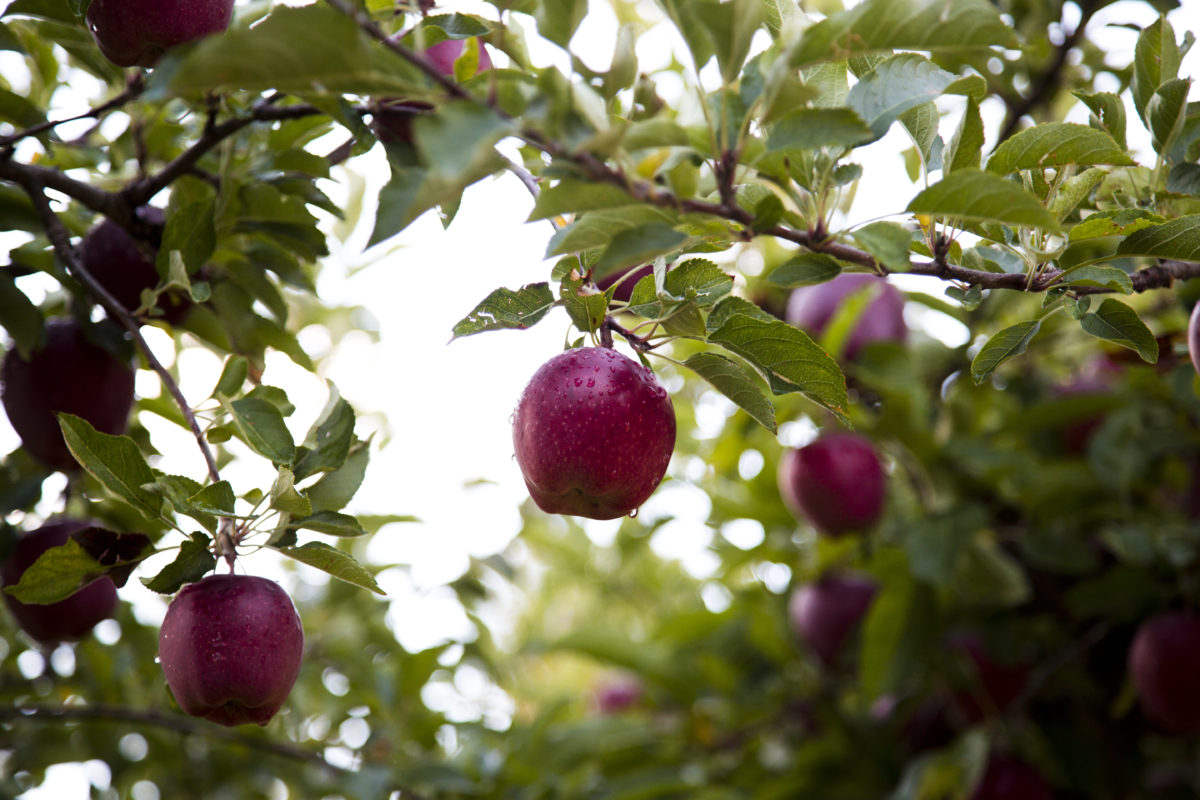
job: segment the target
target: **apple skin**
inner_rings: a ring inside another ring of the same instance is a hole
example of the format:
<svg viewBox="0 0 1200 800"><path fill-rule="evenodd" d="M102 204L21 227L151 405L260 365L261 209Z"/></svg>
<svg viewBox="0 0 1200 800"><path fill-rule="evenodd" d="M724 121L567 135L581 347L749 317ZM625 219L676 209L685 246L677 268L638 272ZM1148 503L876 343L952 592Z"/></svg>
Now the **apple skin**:
<svg viewBox="0 0 1200 800"><path fill-rule="evenodd" d="M91 230L82 241L80 255L84 268L127 310L132 312L141 305L141 292L159 285L160 277L155 266L153 249L143 249L125 229L106 218ZM173 325L181 321L191 308L190 301L179 293L172 292L158 297L164 320ZM136 213L148 224L159 227L165 223L163 210L150 206L144 206Z"/></svg>
<svg viewBox="0 0 1200 800"><path fill-rule="evenodd" d="M1200 731L1200 683L1196 680L1200 672L1200 616L1183 612L1165 612L1152 617L1139 627L1129 651L1128 668L1140 699L1140 704L1145 717L1167 732L1178 734L1189 734Z"/></svg>
<svg viewBox="0 0 1200 800"><path fill-rule="evenodd" d="M842 355L847 361L854 361L866 345L878 342L905 343L909 331L903 320L904 295L883 278L866 274L842 274L827 282L794 290L789 299L786 314L786 321L816 337L822 334L847 297L869 286L877 287L875 297L868 303L845 342Z"/></svg>
<svg viewBox="0 0 1200 800"><path fill-rule="evenodd" d="M788 609L792 628L815 652L827 668L833 666L845 641L862 622L877 592L877 586L874 581L860 575L831 573L823 576L817 581L797 588L790 597Z"/></svg>
<svg viewBox="0 0 1200 800"><path fill-rule="evenodd" d="M86 636L96 624L114 615L118 600L116 587L108 576L101 576L69 597L56 603L39 605L23 603L4 592L4 600L20 627L34 639L45 646L67 641L76 641ZM89 527L91 523L75 519L58 519L20 537L9 556L0 567L0 586L15 586L25 571L48 549L66 544L72 534Z"/></svg>
<svg viewBox="0 0 1200 800"><path fill-rule="evenodd" d="M227 30L231 20L235 0L93 0L86 14L87 25L102 53L113 63L122 67L152 67L167 49Z"/></svg>
<svg viewBox="0 0 1200 800"><path fill-rule="evenodd" d="M635 286L642 278L653 274L653 264L647 264L627 271L620 271L606 276L596 281L596 287L602 291L606 291L620 280L624 278L613 294L612 300L626 303L630 301Z"/></svg>
<svg viewBox="0 0 1200 800"><path fill-rule="evenodd" d="M73 319L58 319L46 323L44 345L25 362L14 349L6 353L0 373L0 397L10 421L28 451L40 461L57 470L72 471L80 468L64 442L55 412L68 412L84 419L101 432L116 435L126 432L134 397L134 371L130 365L119 361L105 350L89 342Z"/></svg>
<svg viewBox="0 0 1200 800"><path fill-rule="evenodd" d="M987 762L984 772L969 800L1054 800L1054 794L1050 786L1036 769L1022 761L1011 756L1003 755L992 755Z"/></svg>
<svg viewBox="0 0 1200 800"><path fill-rule="evenodd" d="M594 691L594 706L597 712L604 715L612 715L621 713L634 707L642 700L644 693L644 688L641 682L635 678L623 678L604 683L597 687Z"/></svg>
<svg viewBox="0 0 1200 800"><path fill-rule="evenodd" d="M1195 369L1200 373L1200 301L1193 308L1189 318L1189 323L1187 329L1187 336L1188 350L1191 361Z"/></svg>
<svg viewBox="0 0 1200 800"><path fill-rule="evenodd" d="M609 347L590 347L563 352L541 365L524 389L513 417L513 439L516 458L532 498L544 512L612 520L635 511L659 485L666 471L675 443L676 425L671 398L651 371Z"/></svg>
<svg viewBox="0 0 1200 800"><path fill-rule="evenodd" d="M786 451L780 461L777 477L782 499L797 517L808 519L821 534L835 537L873 527L882 515L886 498L886 477L882 461L871 441L857 434L845 433L833 433L824 435L802 449Z"/></svg>
<svg viewBox="0 0 1200 800"><path fill-rule="evenodd" d="M412 123L420 116L434 110L435 106L429 102L396 98L385 98L379 102L374 114L374 128L376 135L383 144L408 143L413 141ZM465 39L447 39L426 49L423 54L441 74L453 78L455 74L454 64L465 48ZM478 40L479 58L475 74L491 70L493 63L483 42Z"/></svg>
<svg viewBox="0 0 1200 800"><path fill-rule="evenodd" d="M230 726L252 723L266 725L286 700L298 676L303 653L304 637L300 618L290 598L276 582L260 577L241 575L213 575L184 587L170 604L159 632L159 656L169 688L184 713Z"/></svg>
<svg viewBox="0 0 1200 800"><path fill-rule="evenodd" d="M972 682L968 689L956 693L953 698L954 705L965 720L971 724L995 714L1003 714L1011 707L1025 689L1029 674L1029 666L1019 663L1013 664L999 663L988 653L983 638L974 631L958 632L948 638L947 645L950 651L965 656L973 668Z"/></svg>

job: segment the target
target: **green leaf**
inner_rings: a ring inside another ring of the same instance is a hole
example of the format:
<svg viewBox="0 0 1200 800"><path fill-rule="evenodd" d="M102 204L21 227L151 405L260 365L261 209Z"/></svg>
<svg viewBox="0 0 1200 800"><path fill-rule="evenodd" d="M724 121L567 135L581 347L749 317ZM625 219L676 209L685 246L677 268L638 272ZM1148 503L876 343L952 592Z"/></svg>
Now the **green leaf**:
<svg viewBox="0 0 1200 800"><path fill-rule="evenodd" d="M872 71L861 77L847 95L846 105L867 123L876 138L883 136L894 121L907 111L937 98L955 79L954 75L942 69L923 56L913 53L902 53L880 62Z"/></svg>
<svg viewBox="0 0 1200 800"><path fill-rule="evenodd" d="M587 0L540 0L535 5L534 16L537 22L538 31L543 37L565 49L588 11Z"/></svg>
<svg viewBox="0 0 1200 800"><path fill-rule="evenodd" d="M1103 266L1084 266L1068 271L1062 276L1061 285L1076 285L1095 286L1107 288L1130 295L1133 291L1132 281L1128 273L1115 267Z"/></svg>
<svg viewBox="0 0 1200 800"><path fill-rule="evenodd" d="M937 608L932 592L910 577L897 574L896 579L888 582L875 598L863 624L859 662L859 683L867 698L875 698L898 689L920 668L924 648L932 636L933 621L937 618Z"/></svg>
<svg viewBox="0 0 1200 800"><path fill-rule="evenodd" d="M1032 592L1028 577L1018 561L999 547L991 538L981 536L976 538L964 552L958 566L955 583L957 593L964 603L1000 607L1012 607L1020 605L1028 600Z"/></svg>
<svg viewBox="0 0 1200 800"><path fill-rule="evenodd" d="M299 519L292 519L288 524L289 529L305 529L340 537L355 537L365 535L366 531L355 517L333 511L322 511Z"/></svg>
<svg viewBox="0 0 1200 800"><path fill-rule="evenodd" d="M159 102L172 94L197 94L238 90L308 95L379 94L411 95L422 90L425 80L414 66L366 36L352 19L322 3L296 8L276 6L265 20L250 28L232 27L222 35L206 38L182 55L170 54L159 63L151 77L146 99Z"/></svg>
<svg viewBox="0 0 1200 800"><path fill-rule="evenodd" d="M689 145L689 138L686 130L673 120L657 117L636 122L627 127L621 141L621 146L628 151L642 149ZM593 192L601 192L601 185L587 184Z"/></svg>
<svg viewBox="0 0 1200 800"><path fill-rule="evenodd" d="M842 271L841 264L831 256L812 253L802 253L784 262L769 273L766 278L770 283L787 288L793 288L826 282L838 276Z"/></svg>
<svg viewBox="0 0 1200 800"><path fill-rule="evenodd" d="M1163 83L1152 96L1146 110L1152 137L1152 142L1155 152L1165 156L1171 149L1184 127L1187 115L1188 97L1192 83L1190 79L1174 78Z"/></svg>
<svg viewBox="0 0 1200 800"><path fill-rule="evenodd" d="M1055 123L1042 124L1020 131L999 145L987 162L987 171L997 175L1004 175L1026 169L1043 169L1068 165L1090 166L1100 164L1130 166L1136 164L1108 134L1091 127L1074 123Z"/></svg>
<svg viewBox="0 0 1200 800"><path fill-rule="evenodd" d="M223 480L204 487L189 497L188 502L191 508L199 510L204 513L220 516L233 516L236 499L232 487L228 481Z"/></svg>
<svg viewBox="0 0 1200 800"><path fill-rule="evenodd" d="M82 467L108 490L151 518L157 520L163 519L161 497L142 487L155 481L156 477L133 440L126 436L114 436L96 431L86 420L67 413L58 413L58 419L67 447Z"/></svg>
<svg viewBox="0 0 1200 800"><path fill-rule="evenodd" d="M106 572L106 568L86 552L75 539L71 537L65 544L47 549L37 559L21 576L17 585L5 587L5 592L23 603L37 605L56 603L69 597Z"/></svg>
<svg viewBox="0 0 1200 800"><path fill-rule="evenodd" d="M311 542L298 547L278 547L278 551L295 560L325 572L337 578L353 585L365 588L380 595L385 595L371 574L349 554L323 543Z"/></svg>
<svg viewBox="0 0 1200 800"><path fill-rule="evenodd" d="M973 96L968 101L962 120L946 148L943 158L943 166L944 174L949 174L963 169L980 168L982 150L985 140L984 130L978 103Z"/></svg>
<svg viewBox="0 0 1200 800"><path fill-rule="evenodd" d="M660 224L671 228L677 221L675 215L667 210L640 205L598 210L585 213L569 225L555 233L548 243L546 257L576 253L607 246L613 238L625 231Z"/></svg>
<svg viewBox="0 0 1200 800"><path fill-rule="evenodd" d="M298 481L316 473L329 471L338 468L344 463L354 438L355 414L352 408L339 394L336 386L329 382L329 397L326 405L315 423L310 429L296 459L293 471Z"/></svg>
<svg viewBox="0 0 1200 800"><path fill-rule="evenodd" d="M972 361L971 369L972 377L977 385L990 378L997 367L1006 360L1024 353L1030 341L1040 330L1041 320L1028 320L1004 329L992 336Z"/></svg>
<svg viewBox="0 0 1200 800"><path fill-rule="evenodd" d="M514 123L489 107L468 101L456 101L439 106L437 114L421 116L413 125L417 146L432 177L460 185L483 169L492 171L497 157L493 147L503 137L515 131Z"/></svg>
<svg viewBox="0 0 1200 800"><path fill-rule="evenodd" d="M1071 228L1068 234L1069 241L1073 243L1093 238L1131 234L1143 229L1153 227L1166 222L1163 218L1147 210L1134 208L1111 211L1103 211L1090 215L1087 219Z"/></svg>
<svg viewBox="0 0 1200 800"><path fill-rule="evenodd" d="M1189 261L1200 261L1200 213L1177 218L1159 225L1147 227L1130 234L1119 246L1116 252L1120 255L1153 257Z"/></svg>
<svg viewBox="0 0 1200 800"><path fill-rule="evenodd" d="M899 121L912 140L920 157L924 173L941 168L945 144L940 135L940 112L933 101L922 103L900 115ZM850 165L843 165L840 169Z"/></svg>
<svg viewBox="0 0 1200 800"><path fill-rule="evenodd" d="M695 0L689 4L691 12L707 30L725 85L732 85L737 80L748 55L752 40L766 19L762 0L728 0L724 2L713 2L709 0Z"/></svg>
<svg viewBox="0 0 1200 800"><path fill-rule="evenodd" d="M476 306L474 310L453 327L453 339L487 331L509 329L526 329L541 320L550 310L556 302L548 283L543 282L527 285L516 291L504 288L497 289Z"/></svg>
<svg viewBox="0 0 1200 800"><path fill-rule="evenodd" d="M223 395L229 397L236 395L241 389L248 375L249 365L246 358L237 354L227 357L220 377L215 388L210 396Z"/></svg>
<svg viewBox="0 0 1200 800"><path fill-rule="evenodd" d="M767 140L767 151L792 150L808 150L823 147L851 147L868 142L874 137L872 130L856 112L848 108L801 108L787 114L772 125Z"/></svg>
<svg viewBox="0 0 1200 800"><path fill-rule="evenodd" d="M775 434L777 430L774 407L746 371L730 358L713 353L698 353L690 357L684 362L685 366L693 370L770 432Z"/></svg>
<svg viewBox="0 0 1200 800"><path fill-rule="evenodd" d="M1147 112L1152 98L1160 86L1167 81L1177 78L1181 62L1181 55L1173 28L1164 15L1143 30L1139 36L1135 49L1134 67L1131 89L1135 107L1143 120L1148 122L1149 118Z"/></svg>
<svg viewBox="0 0 1200 800"><path fill-rule="evenodd" d="M873 256L877 262L893 271L904 272L910 268L909 247L912 240L912 233L900 224L891 222L874 222L854 231L853 236L860 246Z"/></svg>
<svg viewBox="0 0 1200 800"><path fill-rule="evenodd" d="M216 245L216 233L214 217L216 207L215 196L207 199L189 203L181 209L173 211L167 218L161 245L158 251L156 266L160 276L168 277L170 273L170 254L176 250L180 253L189 276L195 276L212 256Z"/></svg>
<svg viewBox="0 0 1200 800"><path fill-rule="evenodd" d="M1051 201L1049 210L1053 213L1060 222L1066 219L1090 194L1093 189L1100 184L1108 173L1104 168L1095 167L1087 170L1069 179L1062 184Z"/></svg>
<svg viewBox="0 0 1200 800"><path fill-rule="evenodd" d="M177 513L191 517L212 534L217 531L217 520L213 513L197 508L190 502L190 498L201 492L204 487L194 479L176 475L160 475L153 483L145 484L142 488L165 497Z"/></svg>
<svg viewBox="0 0 1200 800"><path fill-rule="evenodd" d="M216 558L211 549L211 540L202 534L196 533L182 543L179 553L175 559L164 567L151 579L142 579L142 583L150 590L160 594L169 595L174 594L185 584L200 580L216 567Z"/></svg>
<svg viewBox="0 0 1200 800"><path fill-rule="evenodd" d="M28 360L35 348L39 347L43 339L44 327L44 320L36 305L16 285L10 270L0 268L0 325L11 337L18 353L22 359Z"/></svg>
<svg viewBox="0 0 1200 800"><path fill-rule="evenodd" d="M312 508L309 499L300 493L295 486L295 477L292 471L285 467L280 467L270 491L270 507L290 515L304 517L312 514Z"/></svg>
<svg viewBox="0 0 1200 800"><path fill-rule="evenodd" d="M295 444L278 408L269 402L257 397L247 397L232 401L221 401L231 415L233 423L239 435L252 450L277 464L290 464L295 456Z"/></svg>
<svg viewBox="0 0 1200 800"><path fill-rule="evenodd" d="M995 6L985 0L958 0L950 4L942 0L867 0L846 11L835 13L805 31L788 55L790 66L797 67L832 58L845 58L849 55L891 51L898 49L933 51L949 49L1004 47L1013 48L1018 46L1014 32L1000 17Z"/></svg>
<svg viewBox="0 0 1200 800"><path fill-rule="evenodd" d="M635 204L634 198L622 188L608 184L601 184L575 179L568 178L542 190L527 221L547 219L567 214L625 206Z"/></svg>
<svg viewBox="0 0 1200 800"><path fill-rule="evenodd" d="M1107 340L1136 351L1143 360L1152 364L1157 362L1159 353L1157 340L1134 310L1130 306L1110 298L1104 300L1096 311L1085 313L1080 321L1084 331L1099 338Z"/></svg>
<svg viewBox="0 0 1200 800"><path fill-rule="evenodd" d="M338 468L326 473L315 483L303 491L311 503L314 512L329 511L338 511L346 506L361 486L370 456L368 442L356 442L351 448L343 464Z"/></svg>
<svg viewBox="0 0 1200 800"><path fill-rule="evenodd" d="M836 361L823 350L805 333L779 320L768 321L742 314L735 314L709 335L709 341L725 347L748 361L765 375L775 393L799 392L839 415L843 415L847 399L845 379Z"/></svg>
<svg viewBox="0 0 1200 800"><path fill-rule="evenodd" d="M614 235L599 259L592 267L594 274L599 277L651 261L658 257L676 251L689 237L664 223L652 223L647 225L621 231Z"/></svg>
<svg viewBox="0 0 1200 800"><path fill-rule="evenodd" d="M911 213L922 213L945 219L982 222L996 222L1016 226L1028 226L1051 230L1057 230L1057 221L1034 196L1017 184L986 172L969 168L958 170L921 192L911 201L906 210Z"/></svg>
<svg viewBox="0 0 1200 800"><path fill-rule="evenodd" d="M469 165L470 171L461 172L451 180L420 167L394 167L390 180L379 193L376 221L368 246L379 244L400 232L424 213L435 207L452 203L460 199L463 189L504 167L504 161L490 146L475 153L482 157Z"/></svg>
<svg viewBox="0 0 1200 800"><path fill-rule="evenodd" d="M746 299L732 295L724 298L713 307L706 320L706 329L709 334L715 331L736 315L743 315L752 317L764 322L771 322L778 319Z"/></svg>
<svg viewBox="0 0 1200 800"><path fill-rule="evenodd" d="M1076 91L1073 95L1086 105L1092 113L1090 124L1097 129L1107 132L1122 149L1127 148L1126 137L1126 125L1125 106L1119 95L1109 92L1103 92L1092 94Z"/></svg>

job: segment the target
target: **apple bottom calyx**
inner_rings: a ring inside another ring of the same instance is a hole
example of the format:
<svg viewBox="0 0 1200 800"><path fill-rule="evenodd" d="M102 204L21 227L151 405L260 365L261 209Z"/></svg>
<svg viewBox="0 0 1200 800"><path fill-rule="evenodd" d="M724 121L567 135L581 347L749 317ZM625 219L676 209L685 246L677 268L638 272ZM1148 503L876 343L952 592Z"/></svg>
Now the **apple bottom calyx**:
<svg viewBox="0 0 1200 800"><path fill-rule="evenodd" d="M243 575L214 575L184 587L169 606L159 634L159 654L166 681L181 709L187 714L229 726L251 723L266 725L286 700L298 676L303 652L304 637L300 618L290 598L277 583L263 578Z"/></svg>

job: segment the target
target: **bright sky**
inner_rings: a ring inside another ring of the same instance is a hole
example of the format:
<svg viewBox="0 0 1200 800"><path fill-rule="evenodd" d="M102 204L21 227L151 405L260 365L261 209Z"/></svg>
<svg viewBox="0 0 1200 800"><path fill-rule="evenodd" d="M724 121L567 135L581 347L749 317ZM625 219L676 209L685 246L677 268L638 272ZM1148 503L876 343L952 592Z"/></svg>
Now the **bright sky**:
<svg viewBox="0 0 1200 800"><path fill-rule="evenodd" d="M552 229L544 222L525 224L533 200L517 180L507 175L470 188L455 222L446 232L430 214L375 251L363 252L372 211L364 209L364 222L332 256L318 288L324 302L364 305L377 321L378 343L368 333L352 332L333 344L318 330L301 331L301 342L319 357L332 346L322 378L332 380L359 412L359 436L375 431L377 445L366 481L351 509L362 513L413 513L422 523L387 525L371 542L369 552L374 562L406 565L381 574L398 638L408 649L422 649L445 639L469 636L471 628L446 583L461 574L470 555L486 555L503 549L519 531L518 506L527 496L512 454L510 417L521 389L538 366L562 348L569 323L559 310L530 331L483 334L447 344L452 326L493 289L547 279L551 263L541 259ZM713 532L706 528L707 497L681 479L662 487L643 511L653 517L656 508L691 514L664 527L655 537L656 549L702 575L714 566L706 549ZM858 223L902 209L917 189L910 186L898 153L911 145L897 126L890 135L856 154L873 189L858 193L851 218ZM325 401L324 385L280 356L271 356L263 381L286 388L298 409L290 422L299 440ZM1144 3L1119 2L1103 10L1091 26L1092 36L1121 64L1131 57L1136 34L1104 23L1147 23L1153 19ZM609 61L618 24L606 3L596 1L573 43L589 66L603 70ZM157 468L200 478L204 469L192 440L172 425L142 415L163 457ZM184 395L198 403L212 389L221 363L205 350L193 349L182 365ZM378 148L324 188L337 200L346 196L345 185L365 181L368 203L386 177L386 165ZM29 800L84 798L96 770L56 769L42 788L22 795ZM644 71L664 66L671 46L684 63L690 62L663 25L638 40L639 67ZM272 473L255 456L222 472L238 491L270 484ZM121 593L146 622L159 620L166 604L133 579ZM246 571L280 577L273 555L261 552L238 562ZM910 320L961 343L962 330L931 317ZM532 51L536 62L568 66L561 51L547 44ZM16 447L17 438L0 414L0 453ZM617 523L589 523L589 532L602 542L614 534ZM142 371L137 378L140 394L157 394L156 376ZM1145 153L1149 141L1131 112L1130 137ZM444 8L495 16L484 4L447 3ZM998 107L985 105L990 145L999 123ZM170 355L167 335L151 330L155 351ZM1193 51L1181 74L1200 75L1200 58ZM755 543L756 531L729 531L731 540ZM947 139L958 121L958 105L942 124ZM89 104L87 95L64 99L64 110ZM731 410L722 398L711 404L718 421ZM303 567L303 579L322 583L324 574ZM1086 122L1086 114L1076 108L1069 120ZM905 288L926 287L920 279L908 279ZM641 4L647 17L656 14L648 0ZM153 563L138 571L143 577L154 573ZM877 190L894 184L896 192Z"/></svg>

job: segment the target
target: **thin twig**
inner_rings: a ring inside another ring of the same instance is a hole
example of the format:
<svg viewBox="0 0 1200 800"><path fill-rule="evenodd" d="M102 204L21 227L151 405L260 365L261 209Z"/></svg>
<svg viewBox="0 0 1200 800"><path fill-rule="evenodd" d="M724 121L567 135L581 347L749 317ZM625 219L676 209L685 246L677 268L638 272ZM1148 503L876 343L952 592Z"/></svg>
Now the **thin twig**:
<svg viewBox="0 0 1200 800"><path fill-rule="evenodd" d="M130 79L126 89L106 102L78 115L60 120L48 120L42 123L4 137L0 137L0 149L11 147L15 143L29 137L34 136L63 124L89 118L99 119L102 115L113 109L121 107L144 92L144 77L138 72Z"/></svg>
<svg viewBox="0 0 1200 800"><path fill-rule="evenodd" d="M69 231L53 210L42 186L31 184L24 187L40 217L49 239L58 257L73 276L81 282L115 320L119 322L131 335L135 343L149 365L158 375L184 416L205 460L208 474L213 483L220 482L220 477L216 462L191 408L171 374L156 357L141 333L139 323L126 308L84 268L71 243Z"/></svg>

